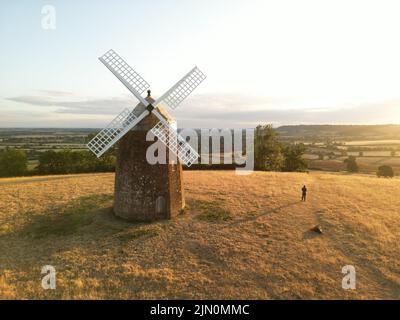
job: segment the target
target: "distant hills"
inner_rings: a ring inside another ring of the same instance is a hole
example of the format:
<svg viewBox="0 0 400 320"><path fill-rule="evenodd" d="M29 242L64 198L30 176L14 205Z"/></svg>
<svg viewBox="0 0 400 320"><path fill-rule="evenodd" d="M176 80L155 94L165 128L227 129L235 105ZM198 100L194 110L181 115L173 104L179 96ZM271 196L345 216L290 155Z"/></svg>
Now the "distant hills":
<svg viewBox="0 0 400 320"><path fill-rule="evenodd" d="M309 139L343 138L350 139L354 138L361 139L400 139L400 125L286 125L275 128L282 138ZM11 135L16 136L31 134L29 135L84 135L98 132L102 128L0 128L0 136L7 136ZM200 133L200 129L194 129L199 133Z"/></svg>
<svg viewBox="0 0 400 320"><path fill-rule="evenodd" d="M400 125L288 125L279 127L276 129L282 137L309 138L326 138L330 137L341 138L384 139L400 139Z"/></svg>

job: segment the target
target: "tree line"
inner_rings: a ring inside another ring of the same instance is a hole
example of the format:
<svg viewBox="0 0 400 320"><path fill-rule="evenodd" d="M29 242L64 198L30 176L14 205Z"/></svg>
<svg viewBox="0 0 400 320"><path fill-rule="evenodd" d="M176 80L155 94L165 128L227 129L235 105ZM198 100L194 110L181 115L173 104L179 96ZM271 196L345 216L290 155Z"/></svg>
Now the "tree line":
<svg viewBox="0 0 400 320"><path fill-rule="evenodd" d="M17 149L7 149L0 152L0 177L8 177L28 175L68 174L73 173L107 172L115 170L115 165L116 159L114 155L110 153L106 153L100 158L98 158L89 151L81 151L63 150L57 151L49 150L42 153L39 157L39 163L37 167L32 170L28 170L28 160L26 151Z"/></svg>
<svg viewBox="0 0 400 320"><path fill-rule="evenodd" d="M102 157L98 158L92 153L88 151L82 151L62 150L58 152L51 150L42 153L39 157L39 163L36 168L37 174L60 174L79 173L102 172L114 171L115 167L116 157L111 153L105 153Z"/></svg>

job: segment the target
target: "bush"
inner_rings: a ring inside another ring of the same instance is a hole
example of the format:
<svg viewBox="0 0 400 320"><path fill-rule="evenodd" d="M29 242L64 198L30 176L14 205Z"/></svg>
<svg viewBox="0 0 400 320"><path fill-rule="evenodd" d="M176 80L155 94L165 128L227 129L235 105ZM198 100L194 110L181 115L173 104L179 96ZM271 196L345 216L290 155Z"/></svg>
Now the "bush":
<svg viewBox="0 0 400 320"><path fill-rule="evenodd" d="M27 155L24 150L12 149L7 149L4 151L0 152L0 177L20 176L25 174L27 170Z"/></svg>
<svg viewBox="0 0 400 320"><path fill-rule="evenodd" d="M392 167L387 165L383 165L378 168L377 175L379 177L392 177L394 176L394 172Z"/></svg>
<svg viewBox="0 0 400 320"><path fill-rule="evenodd" d="M344 162L346 165L347 171L352 172L358 172L359 170L358 165L354 156L350 156L350 157L344 160Z"/></svg>

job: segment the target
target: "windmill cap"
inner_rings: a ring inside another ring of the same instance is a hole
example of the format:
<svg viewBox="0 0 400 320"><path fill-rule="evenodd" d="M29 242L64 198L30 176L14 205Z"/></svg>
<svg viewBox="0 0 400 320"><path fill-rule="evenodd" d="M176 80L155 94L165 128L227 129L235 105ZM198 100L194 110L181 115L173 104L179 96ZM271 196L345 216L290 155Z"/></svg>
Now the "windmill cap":
<svg viewBox="0 0 400 320"><path fill-rule="evenodd" d="M159 119L153 114L151 113L147 116L132 129L132 130L136 131L137 130L149 130L155 126L159 121ZM159 105L156 108L158 111L169 124L173 126L176 126L176 122L174 118L168 113L166 109ZM134 109L133 112L136 116L139 116L142 112L146 110L146 108L143 103L139 102L137 105ZM150 103L152 104L156 101L150 96L146 96L145 100Z"/></svg>

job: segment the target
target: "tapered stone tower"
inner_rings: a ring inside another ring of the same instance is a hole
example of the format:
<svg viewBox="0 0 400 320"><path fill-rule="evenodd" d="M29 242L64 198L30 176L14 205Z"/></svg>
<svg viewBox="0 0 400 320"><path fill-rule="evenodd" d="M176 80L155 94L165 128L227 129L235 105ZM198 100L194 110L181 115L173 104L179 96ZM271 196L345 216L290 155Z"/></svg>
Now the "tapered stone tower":
<svg viewBox="0 0 400 320"><path fill-rule="evenodd" d="M155 126L159 121L152 113L143 120L125 135L119 142L117 154L117 160L115 180L114 203L113 209L115 214L122 218L133 221L152 221L160 219L168 219L179 214L185 205L183 190L182 175L182 167L179 161L172 164L169 163L169 151L166 152L166 164L149 164L146 158L146 152L148 148L155 141L146 141L146 136L149 130ZM159 112L169 124L174 126L175 122L165 109L158 107ZM145 106L141 103L134 108L134 112L137 116L145 110ZM149 103L155 103L151 96L149 90L146 99Z"/></svg>

